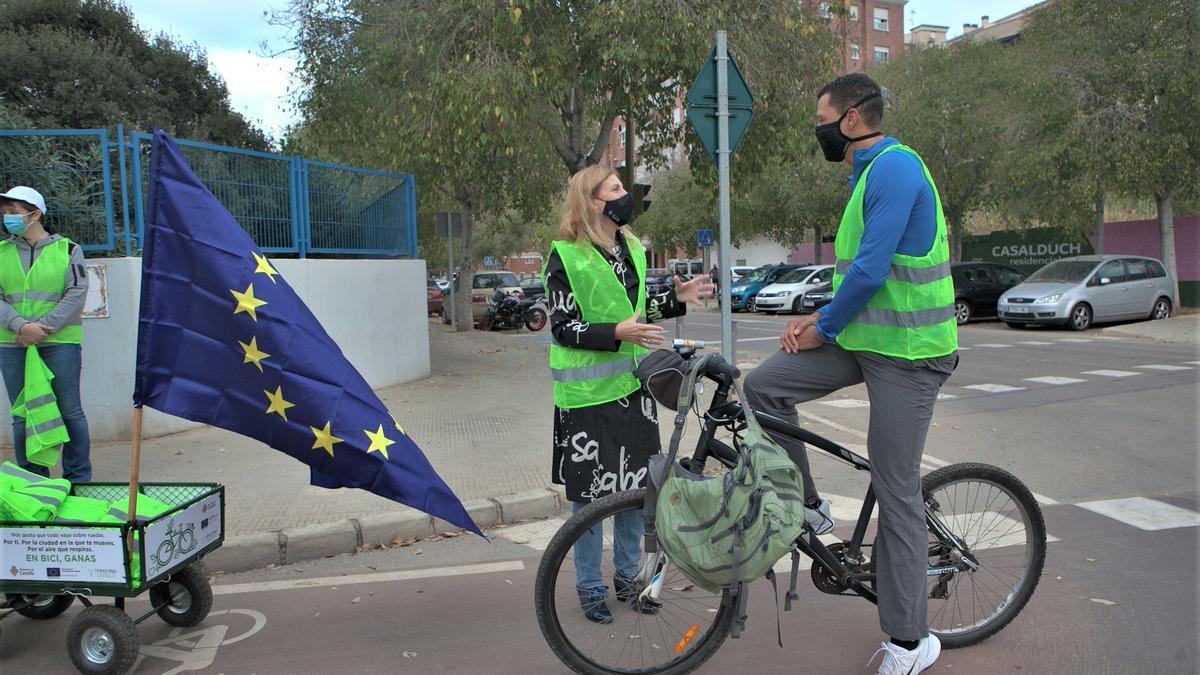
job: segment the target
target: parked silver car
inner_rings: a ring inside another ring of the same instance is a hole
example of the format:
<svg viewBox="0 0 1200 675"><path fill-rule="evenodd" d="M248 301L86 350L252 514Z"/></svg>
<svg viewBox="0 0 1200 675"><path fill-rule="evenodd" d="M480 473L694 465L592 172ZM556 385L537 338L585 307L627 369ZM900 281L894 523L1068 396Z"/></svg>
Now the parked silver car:
<svg viewBox="0 0 1200 675"><path fill-rule="evenodd" d="M1160 261L1146 257L1109 255L1103 256L1092 255L1066 258L1047 264L1018 285L1008 290L1001 296L998 306L1000 318L1013 328L1033 323L1066 325L1070 330L1084 331L1094 323L1135 319L1162 319L1168 317L1176 301L1173 282Z"/></svg>

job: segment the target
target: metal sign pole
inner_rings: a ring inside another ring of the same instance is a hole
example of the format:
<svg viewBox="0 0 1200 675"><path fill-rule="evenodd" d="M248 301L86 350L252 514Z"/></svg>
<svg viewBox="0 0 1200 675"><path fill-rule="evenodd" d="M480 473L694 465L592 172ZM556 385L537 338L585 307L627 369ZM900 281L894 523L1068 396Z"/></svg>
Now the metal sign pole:
<svg viewBox="0 0 1200 675"><path fill-rule="evenodd" d="M730 180L729 171L730 155L729 130L728 73L728 57L725 31L718 30L716 34L717 97L719 196L719 282L721 298L721 315L722 355L728 362L733 363L733 347L730 304L730 276L726 262L729 258L730 244Z"/></svg>
<svg viewBox="0 0 1200 675"><path fill-rule="evenodd" d="M453 213L447 218L448 224L448 266L447 275L450 282L450 321L451 325L457 327L456 310L456 287L457 281L454 276L453 251L454 217Z"/></svg>

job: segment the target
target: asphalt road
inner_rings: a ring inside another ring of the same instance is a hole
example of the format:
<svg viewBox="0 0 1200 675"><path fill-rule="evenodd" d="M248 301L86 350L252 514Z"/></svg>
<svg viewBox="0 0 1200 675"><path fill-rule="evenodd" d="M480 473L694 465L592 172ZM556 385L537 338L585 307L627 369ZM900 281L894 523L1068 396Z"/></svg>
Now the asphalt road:
<svg viewBox="0 0 1200 675"><path fill-rule="evenodd" d="M998 464L1020 477L1040 496L1051 540L1041 585L1023 613L1002 632L978 646L945 652L930 673L1193 673L1197 659L1197 388L1200 360L1195 348L1056 331L1011 330L991 323L962 330L963 362L943 390L927 446L926 469L963 460ZM215 579L217 594L211 618L194 629L173 629L153 618L139 626L144 656L137 673L314 673L341 672L565 673L538 632L532 605L533 580L541 550L561 522L551 520L492 530L490 544L467 535ZM701 672L820 673L875 672L865 665L881 639L873 607L863 600L822 595L801 578L801 603L783 618L784 649L777 648L770 588L760 583L752 593L749 629L741 640L728 642ZM43 624L16 617L3 621L0 652L4 672L57 673L71 670L63 646L72 611ZM861 385L800 409L808 428L863 451L870 409ZM832 498L843 531L865 487L864 479L831 460L817 459L813 466L821 492ZM762 356L776 348L778 333L786 319L755 318L759 323L741 327L739 349ZM688 318L686 335L706 339L720 320L715 314Z"/></svg>

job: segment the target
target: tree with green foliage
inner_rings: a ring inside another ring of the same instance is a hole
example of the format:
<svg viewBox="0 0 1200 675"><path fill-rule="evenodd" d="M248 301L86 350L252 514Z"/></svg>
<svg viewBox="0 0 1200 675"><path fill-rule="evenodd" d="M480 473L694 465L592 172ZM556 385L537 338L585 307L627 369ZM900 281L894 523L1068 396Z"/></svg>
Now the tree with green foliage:
<svg viewBox="0 0 1200 675"><path fill-rule="evenodd" d="M562 190L562 177L550 148L527 141L538 133L522 111L526 78L505 56L490 49L499 28L480 2L471 0L406 2L297 0L291 7L302 75L310 85L299 103L303 119L294 145L309 155L416 175L421 200L439 201L462 213L463 231L455 243L456 271L464 281L475 268L474 238L476 218L491 219L516 208L530 218L549 207L548 196ZM470 317L470 293L460 293L457 314ZM470 320L460 322L459 330L472 330Z"/></svg>
<svg viewBox="0 0 1200 675"><path fill-rule="evenodd" d="M1037 11L1023 33L1019 48L1026 53L1024 61L1039 63L1044 81L1043 94L1065 100L1071 115L1059 125L1044 125L1075 144L1069 156L1096 182L1091 190L1154 199L1158 214L1161 258L1178 284L1174 240L1174 210L1177 202L1200 197L1200 134L1195 125L1196 112L1200 109L1200 14L1194 0L1122 1L1110 3L1100 12L1088 0L1055 0ZM1045 107L1045 98L1025 101L1034 112ZM1030 165L1054 160L1031 152ZM1057 184L1044 186L1046 192L1054 193Z"/></svg>
<svg viewBox="0 0 1200 675"><path fill-rule="evenodd" d="M263 150L269 146L267 136L230 107L229 94L224 82L211 69L200 47L180 45L164 34L151 38L139 30L129 9L111 0L7 0L0 4L0 57L7 74L0 86L0 96L34 127L63 128L111 128L120 123L132 129L147 131L160 128L180 137Z"/></svg>
<svg viewBox="0 0 1200 675"><path fill-rule="evenodd" d="M1007 119L1003 103L1010 90L1013 79L1020 76L1005 45L993 42L979 44L966 41L942 48L921 50L892 61L873 73L883 88L888 108L883 119L884 131L915 150L922 156L937 186L950 235L952 260L961 259L965 220L968 215L986 208L996 201L996 190L992 180L999 161Z"/></svg>
<svg viewBox="0 0 1200 675"><path fill-rule="evenodd" d="M680 94L678 84L690 79L704 58L715 27L742 28L731 43L745 55L746 70L759 99L759 117L743 146L760 158L790 138L770 131L790 127L789 111L798 91L811 90L813 66L832 67L832 37L812 19L812 9L784 0L738 3L629 1L624 3L512 1L506 7L479 0L293 0L287 16L294 30L303 79L310 84L299 102L304 121L296 133L307 153L415 173L422 188L440 190L464 213L463 249L457 267L464 276L474 267L474 219L492 220L514 208L533 221L557 203L565 176L602 159L618 113L638 123L643 163L658 164L657 148L676 144L685 132L670 114ZM753 160L739 161L746 168L754 167Z"/></svg>
<svg viewBox="0 0 1200 675"><path fill-rule="evenodd" d="M844 167L827 162L815 152L789 160L780 157L770 160L746 192L733 201L734 219L739 227L735 229L743 240L756 236L765 236L787 247L795 247L807 241L814 245L814 263L822 264L821 245L823 238L835 233L848 196ZM813 140L810 150L816 150Z"/></svg>
<svg viewBox="0 0 1200 675"><path fill-rule="evenodd" d="M716 194L710 187L695 180L688 166L682 165L656 174L653 181L653 206L638 218L633 227L638 235L648 240L652 248L665 251L694 250L696 243L696 230L700 228L715 228L718 216L716 204Z"/></svg>

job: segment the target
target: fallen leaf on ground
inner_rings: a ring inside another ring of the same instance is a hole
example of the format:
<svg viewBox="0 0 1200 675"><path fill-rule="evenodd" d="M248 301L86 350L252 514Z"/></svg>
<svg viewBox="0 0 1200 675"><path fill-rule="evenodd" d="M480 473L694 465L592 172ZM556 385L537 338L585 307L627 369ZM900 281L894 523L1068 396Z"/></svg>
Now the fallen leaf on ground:
<svg viewBox="0 0 1200 675"><path fill-rule="evenodd" d="M360 602L362 598L360 595L359 597L355 597L351 602L352 604L356 604Z"/></svg>
<svg viewBox="0 0 1200 675"><path fill-rule="evenodd" d="M412 553L415 555L422 555L423 553L423 549L417 549Z"/></svg>
<svg viewBox="0 0 1200 675"><path fill-rule="evenodd" d="M419 654L418 653L414 651L404 651L401 655L405 658L410 658L415 657Z"/></svg>
<svg viewBox="0 0 1200 675"><path fill-rule="evenodd" d="M691 584L686 585L671 587L671 590L679 592L684 592L692 590L695 586Z"/></svg>

